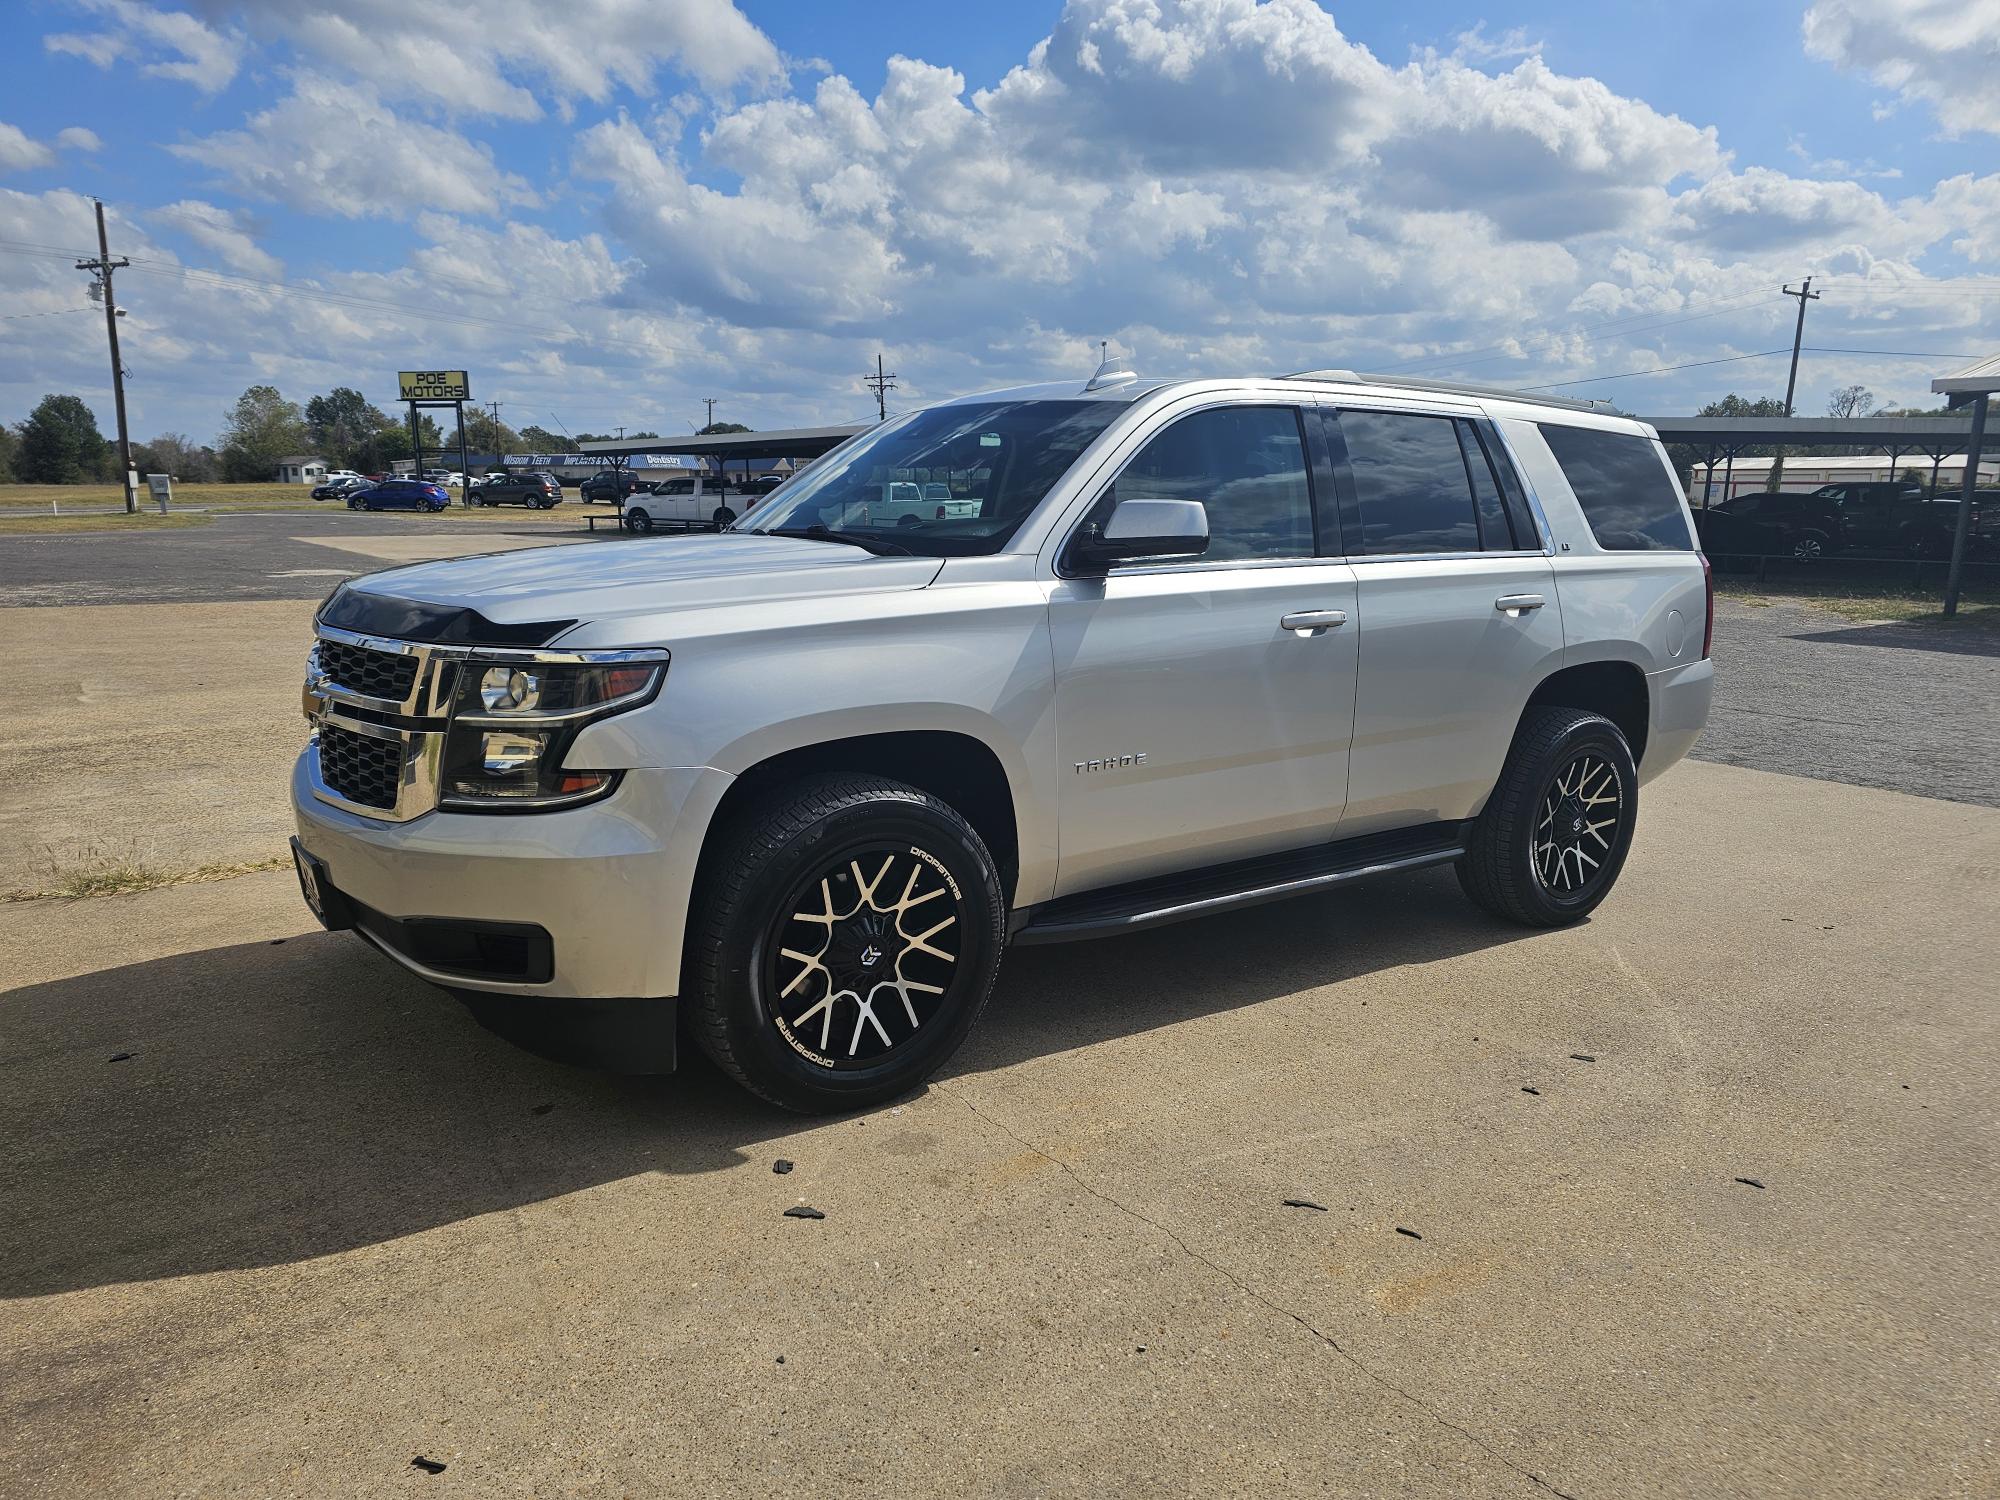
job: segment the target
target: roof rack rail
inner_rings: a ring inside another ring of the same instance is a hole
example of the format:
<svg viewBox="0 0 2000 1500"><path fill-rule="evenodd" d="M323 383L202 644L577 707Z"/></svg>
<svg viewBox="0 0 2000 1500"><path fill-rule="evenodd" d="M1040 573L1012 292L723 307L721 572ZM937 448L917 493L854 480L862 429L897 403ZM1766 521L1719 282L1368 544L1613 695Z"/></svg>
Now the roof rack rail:
<svg viewBox="0 0 2000 1500"><path fill-rule="evenodd" d="M1280 378L1298 380L1394 386L1446 394L1481 396L1579 411L1600 411L1610 403L1548 396L1481 384L1407 377L1391 374L1371 374L1342 369L1320 369L1293 373Z"/></svg>

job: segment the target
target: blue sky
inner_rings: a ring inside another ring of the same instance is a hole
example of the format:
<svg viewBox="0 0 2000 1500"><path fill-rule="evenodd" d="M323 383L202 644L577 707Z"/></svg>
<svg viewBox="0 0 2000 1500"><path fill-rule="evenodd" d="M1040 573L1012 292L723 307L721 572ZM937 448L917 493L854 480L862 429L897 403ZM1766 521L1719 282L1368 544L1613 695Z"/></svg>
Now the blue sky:
<svg viewBox="0 0 2000 1500"><path fill-rule="evenodd" d="M296 400L344 383L386 400L398 367L461 365L514 423L684 430L714 395L721 415L763 426L858 417L870 403L859 379L880 349L904 378L903 402L1087 369L1100 337L1163 374L1347 365L1606 396L1637 412L1681 412L1727 391L1781 394L1791 307L1779 284L1819 276L1807 344L1800 406L1856 381L1893 404L1924 404L1936 369L2000 344L2000 0L1475 5L1234 0L1077 0L992 7L834 0L485 1L403 0L25 0L0 18L0 421L17 421L47 391L75 391L110 416L102 333L68 259L91 244L89 195L107 200L117 252L134 431L210 437L246 385L269 381Z"/></svg>

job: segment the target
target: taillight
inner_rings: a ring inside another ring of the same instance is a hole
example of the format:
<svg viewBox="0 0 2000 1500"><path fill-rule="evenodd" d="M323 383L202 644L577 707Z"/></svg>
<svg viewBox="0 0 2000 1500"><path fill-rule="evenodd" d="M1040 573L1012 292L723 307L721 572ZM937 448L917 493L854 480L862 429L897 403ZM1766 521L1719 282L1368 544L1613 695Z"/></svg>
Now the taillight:
<svg viewBox="0 0 2000 1500"><path fill-rule="evenodd" d="M1711 655L1713 631L1715 616L1715 597L1712 565L1704 553L1699 554L1703 569L1705 597L1705 616L1704 635L1701 659L1709 659Z"/></svg>

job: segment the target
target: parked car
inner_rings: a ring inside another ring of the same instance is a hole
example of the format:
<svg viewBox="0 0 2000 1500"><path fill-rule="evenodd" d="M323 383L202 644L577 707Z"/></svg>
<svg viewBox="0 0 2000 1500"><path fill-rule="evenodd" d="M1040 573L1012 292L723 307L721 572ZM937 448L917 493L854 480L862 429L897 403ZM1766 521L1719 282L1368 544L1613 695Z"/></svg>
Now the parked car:
<svg viewBox="0 0 2000 1500"><path fill-rule="evenodd" d="M1957 523L1959 500L1956 495L1929 499L1920 486L1901 483L1829 483L1812 492L1837 506L1846 545L1855 552L1898 552L1928 559L1949 556ZM1979 524L1979 509L1975 495L1974 526Z"/></svg>
<svg viewBox="0 0 2000 1500"><path fill-rule="evenodd" d="M1787 556L1802 562L1814 562L1842 548L1845 538L1842 509L1834 500L1810 492L1749 492L1693 513L1703 551L1712 558Z"/></svg>
<svg viewBox="0 0 2000 1500"><path fill-rule="evenodd" d="M342 499L357 491L370 487L372 481L357 475L351 475L341 478L333 478L313 488L310 492L311 498L316 501L332 499Z"/></svg>
<svg viewBox="0 0 2000 1500"><path fill-rule="evenodd" d="M607 502L617 504L625 497L648 487L648 482L629 469L612 469L606 468L587 476L579 487L579 496L587 503Z"/></svg>
<svg viewBox="0 0 2000 1500"><path fill-rule="evenodd" d="M393 479L354 491L347 496L348 508L367 511L406 509L410 510L443 511L449 503L449 493L443 486L423 480Z"/></svg>
<svg viewBox="0 0 2000 1500"><path fill-rule="evenodd" d="M331 483L345 481L354 481L361 480L366 477L355 471L343 469L330 470L326 476L326 482Z"/></svg>
<svg viewBox="0 0 2000 1500"><path fill-rule="evenodd" d="M654 482L621 501L622 526L629 532L644 534L666 523L685 529L694 526L724 527L735 521L737 512L715 478L696 470Z"/></svg>
<svg viewBox="0 0 2000 1500"><path fill-rule="evenodd" d="M491 506L515 503L537 509L549 509L560 503L562 497L561 486L548 476L533 472L490 474L483 483L466 493L467 505Z"/></svg>
<svg viewBox="0 0 2000 1500"><path fill-rule="evenodd" d="M1093 378L968 397L907 413L852 438L742 523L622 563L594 547L536 549L407 566L343 583L320 609L304 695L314 731L291 780L300 885L327 928L352 928L418 977L450 987L497 1017L530 1002L544 1034L570 1007L577 1040L631 1025L620 1066L671 1068L678 1007L700 1047L752 1091L793 1110L847 1110L907 1093L955 1053L988 1001L1004 946L1122 933L1418 867L1451 864L1472 902L1529 928L1577 923L1609 896L1631 846L1643 787L1691 749L1710 710L1713 593L1672 468L1651 427L1574 405L1348 375L1157 381L1108 368ZM966 472L962 512L905 525L854 519L891 472ZM1301 915L1338 944L1343 913L1323 905ZM1254 970L1254 942L1230 962Z"/></svg>

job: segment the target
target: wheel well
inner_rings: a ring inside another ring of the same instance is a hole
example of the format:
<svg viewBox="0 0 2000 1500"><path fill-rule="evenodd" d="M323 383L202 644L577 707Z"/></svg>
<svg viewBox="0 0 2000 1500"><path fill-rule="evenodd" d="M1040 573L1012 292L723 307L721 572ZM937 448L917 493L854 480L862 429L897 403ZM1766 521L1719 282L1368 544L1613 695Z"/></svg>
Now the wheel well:
<svg viewBox="0 0 2000 1500"><path fill-rule="evenodd" d="M989 747L972 736L948 731L902 731L831 741L785 752L761 762L741 773L725 794L710 825L711 835L776 787L808 775L839 771L872 773L905 783L948 803L980 834L1000 871L1002 890L1011 898L1018 868L1016 817L1009 784L999 759Z"/></svg>
<svg viewBox="0 0 2000 1500"><path fill-rule="evenodd" d="M1560 706L1587 710L1604 715L1618 727L1630 746L1635 765L1643 759L1650 722L1648 689L1642 669L1629 662L1603 661L1563 668L1539 684L1529 699L1528 706Z"/></svg>

